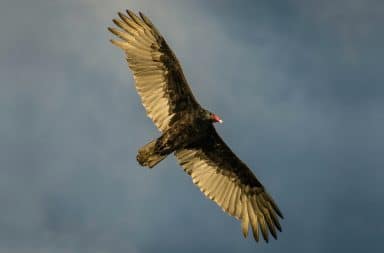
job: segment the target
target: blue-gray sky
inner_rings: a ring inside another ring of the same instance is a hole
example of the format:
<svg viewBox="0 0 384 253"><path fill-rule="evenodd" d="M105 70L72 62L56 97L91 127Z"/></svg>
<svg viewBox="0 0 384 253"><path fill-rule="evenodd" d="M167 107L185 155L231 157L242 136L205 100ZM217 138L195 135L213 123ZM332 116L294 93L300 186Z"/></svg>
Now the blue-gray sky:
<svg viewBox="0 0 384 253"><path fill-rule="evenodd" d="M384 127L383 44L384 2L371 0L305 1L146 1L36 0L32 1L10 0L0 2L0 139L0 253L40 252L44 253L127 252L133 253L160 252L383 252L384 222L384 156ZM137 149L159 134L146 116L134 88L132 77L126 66L122 52L108 43L111 36L106 29L118 12L127 8L142 11L151 18L176 53L195 94L202 104L222 117L226 124L216 127L228 144L253 170L279 204L286 218L279 239L268 244L242 239L239 222L226 215L216 205L204 198L172 156L151 171L140 167L135 160Z"/></svg>

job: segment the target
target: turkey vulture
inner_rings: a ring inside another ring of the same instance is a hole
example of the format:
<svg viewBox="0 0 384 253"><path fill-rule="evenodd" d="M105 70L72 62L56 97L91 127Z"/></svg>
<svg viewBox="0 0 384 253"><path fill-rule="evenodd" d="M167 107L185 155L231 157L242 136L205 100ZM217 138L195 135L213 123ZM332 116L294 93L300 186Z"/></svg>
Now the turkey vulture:
<svg viewBox="0 0 384 253"><path fill-rule="evenodd" d="M127 9L127 14L119 13L119 18L112 21L121 29L113 28L107 29L121 39L110 41L124 51L128 65L133 74L136 88L148 115L153 121L162 134L159 138L148 143L139 150L136 158L140 165L151 168L173 152L180 164L191 177L193 181L207 197L211 199L230 215L235 217L241 221L242 233L246 238L250 224L255 240L259 241L259 227L264 240L268 242L269 231L276 240L277 236L277 230L281 231L279 220L283 215L271 197L246 164L239 159L224 142L214 128L213 123L222 121L219 116L201 107L193 95L177 59L165 40L152 23L146 16L139 12L139 16Z"/></svg>

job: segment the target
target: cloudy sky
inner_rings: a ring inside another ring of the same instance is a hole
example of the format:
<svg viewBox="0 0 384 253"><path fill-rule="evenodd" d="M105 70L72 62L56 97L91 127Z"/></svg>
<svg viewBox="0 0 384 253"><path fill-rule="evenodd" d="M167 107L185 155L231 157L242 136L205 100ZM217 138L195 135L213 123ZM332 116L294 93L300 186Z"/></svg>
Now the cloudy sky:
<svg viewBox="0 0 384 253"><path fill-rule="evenodd" d="M207 1L39 0L6 0L0 2L0 204L0 253L76 253L127 252L131 253L166 252L383 252L384 214L384 127L383 44L384 2L371 0ZM108 42L111 36L106 29L118 12L127 8L143 11L155 23L177 55L195 94L202 105L221 116L226 123L216 127L228 144L252 169L278 203L286 218L282 221L283 231L276 242L256 244L252 239L243 239L238 221L226 215L214 203L205 199L171 156L152 170L139 167L135 160L137 149L159 134L145 114L134 88L132 77L126 66L122 52Z"/></svg>

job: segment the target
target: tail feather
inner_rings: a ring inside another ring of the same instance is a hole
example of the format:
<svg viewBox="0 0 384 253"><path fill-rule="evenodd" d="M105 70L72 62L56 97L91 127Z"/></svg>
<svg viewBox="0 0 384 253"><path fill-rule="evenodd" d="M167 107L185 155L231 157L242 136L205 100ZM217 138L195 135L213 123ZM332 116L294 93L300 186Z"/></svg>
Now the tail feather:
<svg viewBox="0 0 384 253"><path fill-rule="evenodd" d="M136 158L138 162L141 166L145 166L151 168L153 167L161 161L167 156L167 154L163 155L157 154L155 148L156 144L156 140L153 140L141 148L139 150Z"/></svg>

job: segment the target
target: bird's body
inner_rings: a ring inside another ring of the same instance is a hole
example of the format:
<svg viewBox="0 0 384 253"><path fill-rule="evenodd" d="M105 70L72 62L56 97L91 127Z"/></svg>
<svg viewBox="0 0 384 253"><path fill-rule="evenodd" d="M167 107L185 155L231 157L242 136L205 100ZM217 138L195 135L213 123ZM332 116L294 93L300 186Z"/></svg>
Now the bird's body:
<svg viewBox="0 0 384 253"><path fill-rule="evenodd" d="M202 110L198 110L193 112L184 112L181 117L173 121L169 129L164 132L159 138L149 143L140 149L137 156L138 162L143 166L147 166L151 168L168 155L176 151L186 148L191 148L195 146L201 145L205 142L209 142L210 136L213 132L213 128L211 119L205 116L208 112Z"/></svg>
<svg viewBox="0 0 384 253"><path fill-rule="evenodd" d="M127 15L119 13L120 18L113 21L121 29L109 28L111 32L118 36L121 40L112 40L112 43L124 50L128 64L133 73L136 88L141 98L148 115L163 134L159 137L140 148L136 158L140 165L152 168L170 154L174 153L180 164L204 194L219 205L226 212L242 221L242 233L247 237L249 225L251 225L254 237L258 242L260 229L264 239L268 242L268 231L276 238L276 229L281 231L279 220L282 216L281 212L263 186L248 167L228 147L215 130L213 123L222 121L218 116L201 107L194 97L185 78L178 60L163 38L148 18L140 12L140 17L128 10Z"/></svg>

